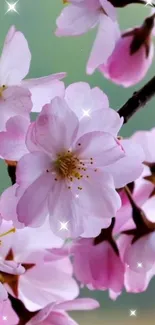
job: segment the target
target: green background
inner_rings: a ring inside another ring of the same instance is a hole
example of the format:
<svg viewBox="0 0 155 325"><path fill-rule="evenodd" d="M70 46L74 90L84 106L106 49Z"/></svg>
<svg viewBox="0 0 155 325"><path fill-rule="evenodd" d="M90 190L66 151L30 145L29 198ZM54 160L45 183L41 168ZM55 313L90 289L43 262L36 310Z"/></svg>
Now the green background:
<svg viewBox="0 0 155 325"><path fill-rule="evenodd" d="M29 74L29 77L37 77L46 75L57 72L65 71L68 75L65 81L66 85L78 81L87 81L92 86L99 86L109 97L111 108L118 109L132 95L133 91L140 88L144 84L152 77L155 72L155 60L145 79L133 88L125 89L111 83L107 80L97 71L92 77L85 74L85 69L86 63L96 31L92 31L83 36L72 38L57 38L54 34L56 18L63 7L61 0L19 0L17 7L19 14L13 13L5 14L7 7L5 0L0 0L0 48L2 49L4 38L9 28L13 24L24 33L28 41L32 54L32 62ZM74 315L76 320L83 324L102 324L111 325L115 323L115 325L142 324L154 324L155 294L155 281L152 281L147 292L140 294L127 294L125 293L114 302L109 299L107 292L90 292L86 290L81 294L94 297L99 299L102 307L100 312L76 313ZM131 120L123 129L121 134L124 136L129 136L135 131L141 129L148 129L154 127L155 123L155 98L140 112L135 115ZM142 23L144 18L149 12L149 8L139 5L132 5L118 11L119 20L121 28L128 28ZM9 183L8 176L4 165L1 161L0 168L0 190L2 191ZM129 317L129 309L137 309L137 317Z"/></svg>

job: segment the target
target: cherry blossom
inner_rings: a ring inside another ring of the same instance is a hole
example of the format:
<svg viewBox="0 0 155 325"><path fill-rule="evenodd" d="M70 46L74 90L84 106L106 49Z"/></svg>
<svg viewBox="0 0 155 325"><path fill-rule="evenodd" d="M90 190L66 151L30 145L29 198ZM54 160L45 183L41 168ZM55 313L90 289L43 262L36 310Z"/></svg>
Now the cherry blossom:
<svg viewBox="0 0 155 325"><path fill-rule="evenodd" d="M151 17L147 18L142 26L129 30L123 32L121 36L118 40L116 44L115 48L112 53L109 57L106 64L100 65L99 69L102 74L106 77L117 84L127 87L131 86L141 81L145 76L148 70L152 63L154 52L154 46L151 40L151 36L154 24L154 19L151 15Z"/></svg>
<svg viewBox="0 0 155 325"><path fill-rule="evenodd" d="M60 246L62 241L54 237L47 225L39 231L27 228L18 230L14 233L4 237L3 244L1 248L1 255L5 262L7 269L10 264L21 263L25 269L25 273L21 275L18 273L12 272L8 277L4 272L3 277L3 281L9 293L23 301L27 309L31 311L34 311L44 307L49 303L57 300L61 301L69 299L73 299L77 297L79 290L75 281L72 277L72 265L68 258L60 255L56 259L56 257L48 259L48 262L45 262L46 250L45 248L50 248L55 245ZM7 230L10 226L10 222L3 222L2 229ZM13 276L12 274L18 274L18 276Z"/></svg>
<svg viewBox="0 0 155 325"><path fill-rule="evenodd" d="M119 36L119 32L118 27L116 21L116 12L114 8L109 1L105 0L81 0L83 1L75 0L71 0L69 3L62 11L56 22L57 26L56 33L57 36L75 36L83 34L98 25L98 30L97 34L87 65L87 73L92 74L99 65L105 63L112 52L115 46L116 41Z"/></svg>
<svg viewBox="0 0 155 325"><path fill-rule="evenodd" d="M0 60L0 80L1 106L8 106L12 103L9 101L13 101L15 107L19 104L16 110L20 108L21 110L27 107L27 111L30 104L28 106L28 100L24 104L24 95L25 97L29 95L28 88L32 95L33 111L40 111L42 106L46 103L50 102L51 99L56 96L62 96L64 92L64 83L58 80L65 77L65 73L60 73L43 77L36 79L32 79L22 80L25 78L29 71L31 59L31 55L26 38L24 36L21 32L16 30L16 29L13 25L9 30L5 40ZM7 99L6 104L3 102L3 98ZM23 91L21 87L27 88ZM23 104L19 103L19 101L23 101ZM18 115L20 111L16 112L16 115ZM13 106L11 110L13 110ZM8 116L11 117L12 115Z"/></svg>
<svg viewBox="0 0 155 325"><path fill-rule="evenodd" d="M106 240L100 243L95 244L94 239L88 238L90 239L84 239L84 238L77 241L73 246L71 250L73 254L74 258L73 263L74 272L76 277L80 282L88 287L88 288L98 290L105 290L109 289L109 292L112 299L116 299L121 292L124 284L124 266L118 255L118 252L114 250L110 243Z"/></svg>
<svg viewBox="0 0 155 325"><path fill-rule="evenodd" d="M18 202L17 209L18 220L26 225L40 226L43 222L48 213L50 217L51 228L61 236L60 225L60 221L69 221L68 225L72 235L76 236L83 232L81 215L89 215L90 213L96 217L100 217L111 218L120 206L120 199L114 188L112 175L108 172L102 171L102 166L105 167L111 164L125 156L123 149L113 136L108 133L96 131L88 133L79 138L76 137L78 131L79 121L75 115L61 98L55 98L50 105L46 105L35 123L31 125L27 139L27 145L31 153L22 157L17 166L17 183L21 190L24 188L25 192ZM40 193L42 200L39 210L35 201L35 186L42 191L44 187L43 193ZM98 193L98 201L90 200L91 197L95 198ZM80 196L80 200L76 200L75 196L78 192ZM32 167L35 166L35 174ZM54 204L57 197L57 205ZM32 200L31 204L29 201L30 197ZM93 188L91 185L91 180L93 183ZM70 169L70 163L73 168ZM63 131L64 137L61 136ZM99 145L102 141L102 146ZM102 196L101 201L99 197Z"/></svg>
<svg viewBox="0 0 155 325"><path fill-rule="evenodd" d="M21 264L14 261L6 261L1 255L0 262L0 272L4 273L7 276L11 275L14 276L14 275L17 276L23 274L25 271L24 267ZM0 302L7 300L8 297L7 292L5 288L2 283L3 283L3 276L4 275L0 274ZM11 234L11 232L14 232L14 229L12 229L6 232L2 232L0 236L2 238L3 236L3 238L8 235L9 237ZM1 226L1 231L3 230ZM2 242L1 245L3 245ZM2 252L2 249L1 250Z"/></svg>

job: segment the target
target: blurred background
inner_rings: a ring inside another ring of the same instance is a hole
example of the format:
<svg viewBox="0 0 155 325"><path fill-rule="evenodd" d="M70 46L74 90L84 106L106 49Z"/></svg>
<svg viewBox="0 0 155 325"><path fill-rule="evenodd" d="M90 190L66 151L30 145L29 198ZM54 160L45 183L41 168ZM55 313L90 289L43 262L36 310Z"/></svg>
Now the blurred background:
<svg viewBox="0 0 155 325"><path fill-rule="evenodd" d="M83 36L72 38L58 38L54 35L56 18L59 14L63 7L62 0L19 0L16 7L19 13L11 13L5 14L8 7L5 0L0 0L0 49L2 48L5 36L10 26L14 24L16 28L23 32L28 41L32 56L31 68L29 73L29 77L38 77L53 73L65 71L68 75L65 81L66 85L79 81L87 81L92 87L99 86L109 97L111 107L117 109L122 106L135 90L139 89L144 84L155 74L155 60L144 80L133 88L124 89L111 83L107 80L98 72L91 76L85 75L85 69L87 60L96 31L93 31ZM155 279L150 285L146 293L138 294L130 294L124 293L114 302L109 299L107 292L91 292L84 289L81 293L82 296L90 296L98 299L101 304L100 310L91 312L72 313L75 319L82 325L97 325L101 324L110 325L126 325L130 324L135 325L155 325ZM155 98L141 111L135 115L127 125L122 130L121 136L130 136L134 131L142 129L149 129L155 126ZM118 11L118 15L121 29L129 28L141 24L150 11L148 7L137 5L132 5ZM4 163L0 161L0 192L7 187L10 183ZM137 310L137 316L130 317L130 310ZM16 0L8 0L12 4Z"/></svg>

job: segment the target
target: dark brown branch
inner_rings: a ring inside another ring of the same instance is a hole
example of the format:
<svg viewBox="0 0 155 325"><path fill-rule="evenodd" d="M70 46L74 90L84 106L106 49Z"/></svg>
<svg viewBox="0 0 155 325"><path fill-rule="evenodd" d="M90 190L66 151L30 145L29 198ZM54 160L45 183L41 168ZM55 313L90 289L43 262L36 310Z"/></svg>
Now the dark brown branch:
<svg viewBox="0 0 155 325"><path fill-rule="evenodd" d="M124 118L124 124L128 122L128 121L133 115L150 101L155 94L155 77L153 77L147 84L138 91L134 93L132 97L118 110L119 115Z"/></svg>
<svg viewBox="0 0 155 325"><path fill-rule="evenodd" d="M139 4L146 5L146 1L144 0L108 0L114 7L118 8L122 8L128 5L135 4ZM155 5L152 3L153 4L149 4L149 6L154 7L155 7Z"/></svg>
<svg viewBox="0 0 155 325"><path fill-rule="evenodd" d="M12 184L12 185L16 183L16 167L14 166L9 166L8 164L7 171L8 169L8 174L11 180Z"/></svg>
<svg viewBox="0 0 155 325"><path fill-rule="evenodd" d="M19 299L15 298L11 295L9 293L9 299L11 303L12 307L19 318L19 324L17 325L25 325L36 313L37 312L32 312L28 311L24 305Z"/></svg>

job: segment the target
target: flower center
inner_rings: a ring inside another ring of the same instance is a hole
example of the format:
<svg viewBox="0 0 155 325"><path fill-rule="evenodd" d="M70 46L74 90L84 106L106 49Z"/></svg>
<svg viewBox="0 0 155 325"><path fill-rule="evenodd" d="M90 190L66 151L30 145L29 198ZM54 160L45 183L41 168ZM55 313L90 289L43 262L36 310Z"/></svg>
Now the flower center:
<svg viewBox="0 0 155 325"><path fill-rule="evenodd" d="M83 176L80 173L80 168L81 170L80 163L81 165L80 160L71 152L69 151L58 155L58 157L54 164L54 165L57 175L61 177L62 178L66 178L71 180L72 182L72 177L74 177L79 179Z"/></svg>
<svg viewBox="0 0 155 325"><path fill-rule="evenodd" d="M0 88L0 97L2 97L3 93L3 92L7 87L4 85L3 84Z"/></svg>
<svg viewBox="0 0 155 325"><path fill-rule="evenodd" d="M54 166L54 172L56 172L56 174L55 181L62 180L66 179L66 180L71 182L76 178L77 180L81 180L83 178L89 178L89 173L87 169L87 167L94 164L93 158L88 158L86 162L84 164L84 161L80 159L72 152L68 150L67 152L64 152L58 155L57 158L54 163L52 169L52 171ZM77 188L78 190L82 190L82 188L79 183L79 185ZM97 172L97 168L93 169L96 173ZM68 189L71 189L71 187L69 184ZM48 173L51 170L47 170ZM81 146L80 142L78 145Z"/></svg>

